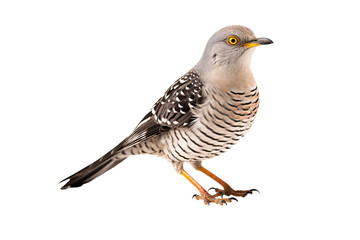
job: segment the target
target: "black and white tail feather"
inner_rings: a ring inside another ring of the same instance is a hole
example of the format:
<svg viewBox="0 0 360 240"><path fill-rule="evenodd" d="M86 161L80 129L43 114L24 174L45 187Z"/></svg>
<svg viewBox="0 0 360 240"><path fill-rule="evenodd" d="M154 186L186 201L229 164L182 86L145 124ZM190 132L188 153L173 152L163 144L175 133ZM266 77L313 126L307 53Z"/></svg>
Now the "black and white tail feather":
<svg viewBox="0 0 360 240"><path fill-rule="evenodd" d="M67 181L65 185L60 189L65 189L75 187L79 187L91 181L117 165L126 159L129 156L118 154L121 152L139 143L141 143L166 132L171 128L190 127L196 119L194 115L194 110L200 106L205 100L202 89L203 86L198 74L194 71L190 71L179 79L165 92L164 96L157 101L151 110L142 120L134 130L131 135L102 157L88 166L61 181L62 182Z"/></svg>

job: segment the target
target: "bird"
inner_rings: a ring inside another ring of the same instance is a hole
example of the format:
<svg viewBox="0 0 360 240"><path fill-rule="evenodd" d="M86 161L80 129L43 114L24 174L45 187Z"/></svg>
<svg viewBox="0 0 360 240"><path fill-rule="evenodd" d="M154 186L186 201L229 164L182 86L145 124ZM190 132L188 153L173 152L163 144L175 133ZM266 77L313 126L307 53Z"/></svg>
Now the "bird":
<svg viewBox="0 0 360 240"><path fill-rule="evenodd" d="M251 70L251 58L256 47L273 43L270 38L257 38L251 29L240 25L232 25L220 29L211 36L198 63L170 86L165 93L153 106L128 137L96 161L60 182L67 181L60 189L79 187L93 180L131 156L145 154L155 155L166 159L172 164L176 172L183 176L200 191L192 197L203 201L206 206L212 203L223 205L233 201L239 201L234 197L244 197L259 190L255 189L245 190L234 190L230 185L202 166L202 161L218 156L228 150L242 138L249 130L253 123L259 107L259 90ZM188 163L197 170L205 174L220 184L223 188L211 188L207 191L191 176L184 170L184 163ZM216 194L210 194L209 190L214 190Z"/></svg>

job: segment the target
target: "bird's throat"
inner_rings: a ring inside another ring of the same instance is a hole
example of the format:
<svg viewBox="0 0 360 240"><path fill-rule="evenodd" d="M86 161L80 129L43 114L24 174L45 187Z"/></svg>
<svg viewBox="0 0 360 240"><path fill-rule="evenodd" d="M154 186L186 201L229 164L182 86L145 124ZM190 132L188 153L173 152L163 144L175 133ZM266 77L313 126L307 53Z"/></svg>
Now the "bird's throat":
<svg viewBox="0 0 360 240"><path fill-rule="evenodd" d="M217 89L225 91L231 91L229 90L246 92L256 87L256 83L254 78L249 64L247 65L238 65L233 68L224 68L220 67L215 69L208 74L210 75L206 77L208 80L206 84Z"/></svg>

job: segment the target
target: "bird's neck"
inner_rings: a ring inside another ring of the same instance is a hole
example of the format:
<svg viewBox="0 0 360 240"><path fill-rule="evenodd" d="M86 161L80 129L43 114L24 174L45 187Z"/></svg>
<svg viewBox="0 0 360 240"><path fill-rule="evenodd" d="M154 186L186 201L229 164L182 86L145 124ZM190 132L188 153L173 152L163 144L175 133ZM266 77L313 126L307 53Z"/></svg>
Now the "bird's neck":
<svg viewBox="0 0 360 240"><path fill-rule="evenodd" d="M217 65L209 71L205 73L204 72L206 81L205 85L224 91L231 91L229 90L246 92L256 87L256 83L251 70L251 61L252 51L245 52L241 58L237 62L237 63L231 66L221 66Z"/></svg>
<svg viewBox="0 0 360 240"><path fill-rule="evenodd" d="M247 69L236 70L229 72L231 71L223 71L219 69L211 74L213 76L210 78L208 78L209 82L210 85L216 88L223 89L227 91L229 90L233 90L246 91L252 89L256 86L256 83L250 68L245 68Z"/></svg>

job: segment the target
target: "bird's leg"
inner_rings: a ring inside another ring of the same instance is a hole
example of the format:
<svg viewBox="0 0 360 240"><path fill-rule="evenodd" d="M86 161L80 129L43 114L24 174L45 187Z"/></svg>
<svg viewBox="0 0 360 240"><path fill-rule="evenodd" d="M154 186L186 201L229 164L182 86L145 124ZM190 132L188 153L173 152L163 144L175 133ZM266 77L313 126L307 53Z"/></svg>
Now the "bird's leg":
<svg viewBox="0 0 360 240"><path fill-rule="evenodd" d="M224 189L212 188L211 188L208 190L213 189L217 192L213 195L212 194L213 197L224 196L222 195L231 196L235 196L244 197L249 194L251 194L255 191L260 192L256 189L244 190L235 190L229 185L221 179L211 172L205 168L201 166L195 166L195 169L202 172L220 184Z"/></svg>
<svg viewBox="0 0 360 240"><path fill-rule="evenodd" d="M222 205L225 204L227 205L227 202L232 202L230 201L234 200L238 201L234 198L224 198L218 199L210 194L197 182L184 170L182 170L181 175L182 175L189 181L199 190L200 194L200 195L195 194L193 197L194 197L198 200L200 200L200 199L204 201L205 205L210 205L211 202L214 203Z"/></svg>

